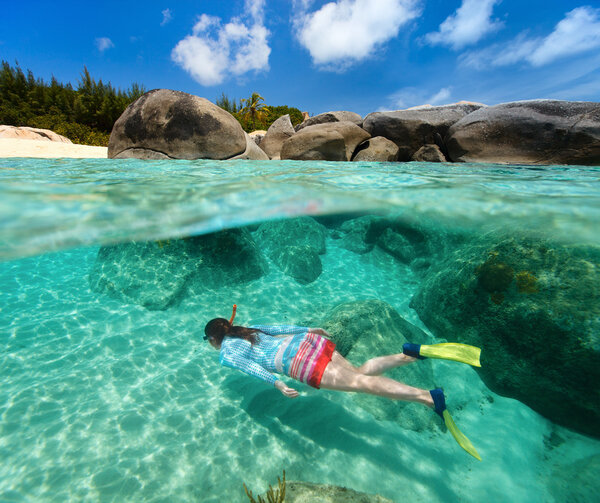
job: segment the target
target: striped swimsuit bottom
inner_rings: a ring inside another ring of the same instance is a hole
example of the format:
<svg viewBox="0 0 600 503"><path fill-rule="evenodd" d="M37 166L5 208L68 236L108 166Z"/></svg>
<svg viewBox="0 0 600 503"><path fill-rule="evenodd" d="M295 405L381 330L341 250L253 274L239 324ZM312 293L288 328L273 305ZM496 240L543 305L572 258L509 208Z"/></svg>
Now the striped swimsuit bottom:
<svg viewBox="0 0 600 503"><path fill-rule="evenodd" d="M333 342L317 334L309 332L299 346L298 350L291 363L289 370L289 376L318 389L325 369L331 359L336 346Z"/></svg>

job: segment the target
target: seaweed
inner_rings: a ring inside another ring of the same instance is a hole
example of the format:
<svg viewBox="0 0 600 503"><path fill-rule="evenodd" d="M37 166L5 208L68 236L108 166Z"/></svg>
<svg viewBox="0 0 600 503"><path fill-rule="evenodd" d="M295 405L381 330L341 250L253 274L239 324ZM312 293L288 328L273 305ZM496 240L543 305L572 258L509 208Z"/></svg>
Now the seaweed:
<svg viewBox="0 0 600 503"><path fill-rule="evenodd" d="M258 500L254 499L252 491L248 490L247 486L243 483L244 490L246 495L249 499L250 503L284 503L285 499L285 491L286 487L285 470L283 470L283 477L281 480L278 476L278 487L275 491L270 484L266 494L267 498L266 501L262 496L258 496Z"/></svg>
<svg viewBox="0 0 600 503"><path fill-rule="evenodd" d="M527 271L522 271L516 274L516 283L519 293L525 293L527 294L538 293L539 291L537 283L537 278L531 272Z"/></svg>

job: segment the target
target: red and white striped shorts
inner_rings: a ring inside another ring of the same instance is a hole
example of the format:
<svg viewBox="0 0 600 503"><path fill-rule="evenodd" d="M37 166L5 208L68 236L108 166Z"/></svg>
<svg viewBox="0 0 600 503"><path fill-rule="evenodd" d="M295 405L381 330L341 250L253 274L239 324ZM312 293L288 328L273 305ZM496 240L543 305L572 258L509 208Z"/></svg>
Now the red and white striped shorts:
<svg viewBox="0 0 600 503"><path fill-rule="evenodd" d="M331 359L336 346L333 342L317 334L309 332L301 343L296 354L293 359L289 371L289 376L318 389L325 369Z"/></svg>

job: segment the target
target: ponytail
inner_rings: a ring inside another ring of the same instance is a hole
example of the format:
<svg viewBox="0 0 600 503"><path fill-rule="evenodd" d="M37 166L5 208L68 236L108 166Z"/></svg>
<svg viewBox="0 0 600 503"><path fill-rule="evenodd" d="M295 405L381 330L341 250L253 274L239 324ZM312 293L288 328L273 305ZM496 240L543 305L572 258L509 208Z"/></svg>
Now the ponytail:
<svg viewBox="0 0 600 503"><path fill-rule="evenodd" d="M209 321L205 327L205 335L204 339L214 338L217 343L220 344L225 336L244 339L248 341L253 345L258 341L258 337L256 334L261 330L238 326L234 326L227 320L223 318L216 318Z"/></svg>

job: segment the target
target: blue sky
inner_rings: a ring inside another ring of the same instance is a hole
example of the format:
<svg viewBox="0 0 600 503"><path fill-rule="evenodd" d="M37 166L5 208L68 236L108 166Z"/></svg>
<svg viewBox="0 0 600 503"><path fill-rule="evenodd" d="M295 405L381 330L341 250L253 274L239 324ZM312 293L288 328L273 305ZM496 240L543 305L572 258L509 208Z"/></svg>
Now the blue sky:
<svg viewBox="0 0 600 503"><path fill-rule="evenodd" d="M152 1L138 2L118 1L86 2L65 0L59 4L33 0L26 2L5 2L0 19L0 59L33 71L36 76L76 84L85 64L93 76L125 89L135 81L149 88L171 88L216 100L223 92L231 98L242 98L258 91L268 104L295 106L312 114L333 110L350 110L365 115L371 111L399 109L426 103L441 104L467 100L490 104L536 98L600 101L600 0L341 0L328 2L313 0Z"/></svg>

